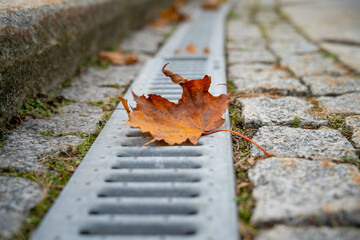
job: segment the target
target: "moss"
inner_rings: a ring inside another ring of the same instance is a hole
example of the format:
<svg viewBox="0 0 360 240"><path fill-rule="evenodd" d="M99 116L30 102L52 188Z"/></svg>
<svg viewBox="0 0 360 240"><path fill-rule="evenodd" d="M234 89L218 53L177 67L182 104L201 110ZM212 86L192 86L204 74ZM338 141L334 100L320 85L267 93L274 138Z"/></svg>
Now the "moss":
<svg viewBox="0 0 360 240"><path fill-rule="evenodd" d="M296 117L295 116L292 123L293 127L298 128L300 127L300 118Z"/></svg>
<svg viewBox="0 0 360 240"><path fill-rule="evenodd" d="M227 16L227 20L232 20L239 19L240 17L240 12L239 14L236 10L232 9L233 10L230 10Z"/></svg>
<svg viewBox="0 0 360 240"><path fill-rule="evenodd" d="M43 94L39 93L37 96L29 98L26 101L19 111L19 114L24 116L27 115L34 117L47 117L52 115L57 112L59 107L63 107L64 106L69 105L75 101L68 100L63 97L59 96Z"/></svg>
<svg viewBox="0 0 360 240"><path fill-rule="evenodd" d="M110 65L109 63L103 60L102 60L96 56L88 56L85 60L80 63L78 67L79 70L82 71L86 68L92 66L92 67L96 67L101 69L105 69L109 67Z"/></svg>

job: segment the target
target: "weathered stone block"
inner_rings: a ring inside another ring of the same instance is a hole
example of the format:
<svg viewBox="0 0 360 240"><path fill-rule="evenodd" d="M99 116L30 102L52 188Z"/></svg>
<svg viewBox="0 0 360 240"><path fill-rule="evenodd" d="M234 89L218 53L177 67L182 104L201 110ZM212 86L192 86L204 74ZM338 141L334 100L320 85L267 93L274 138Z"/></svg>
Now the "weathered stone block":
<svg viewBox="0 0 360 240"><path fill-rule="evenodd" d="M355 149L351 144L339 131L331 129L323 129L315 130L295 128L275 126L264 126L266 127L261 127L254 137L253 140L263 147L269 152L281 157L297 157L313 159L323 159L332 158L340 160L346 158L357 158ZM251 156L259 156L263 154L261 150L254 146L253 145L251 152Z"/></svg>
<svg viewBox="0 0 360 240"><path fill-rule="evenodd" d="M13 234L17 232L21 226L22 222L27 216L29 214L29 210L34 207L37 202L40 201L43 195L43 191L39 185L35 182L21 178L9 177L0 176L0 239L13 237Z"/></svg>
<svg viewBox="0 0 360 240"><path fill-rule="evenodd" d="M347 164L336 164L329 161L311 161L303 159L289 158L279 158L273 157L257 162L253 168L249 170L249 178L254 184L253 196L256 201L256 206L250 222L258 226L267 226L280 223L285 223L295 225L305 225L309 224L324 225L360 225L360 174L358 169L354 166Z"/></svg>
<svg viewBox="0 0 360 240"><path fill-rule="evenodd" d="M290 97L278 98L274 99L266 97L257 97L253 98L239 99L242 109L241 117L244 122L245 126L251 128L251 127L256 128L263 126L272 126L276 125L291 126L294 124L294 119L296 118L299 120L296 124L299 126L307 126L318 127L321 125L326 125L327 121L316 117L306 112L312 109L312 105L308 103L304 100L299 98L294 97Z"/></svg>

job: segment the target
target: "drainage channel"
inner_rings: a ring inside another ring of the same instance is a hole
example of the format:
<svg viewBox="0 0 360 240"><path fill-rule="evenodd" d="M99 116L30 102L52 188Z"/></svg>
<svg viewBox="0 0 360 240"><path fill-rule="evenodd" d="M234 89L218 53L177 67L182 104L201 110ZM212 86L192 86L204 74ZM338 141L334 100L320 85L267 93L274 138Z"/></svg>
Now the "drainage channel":
<svg viewBox="0 0 360 240"><path fill-rule="evenodd" d="M32 240L107 239L127 239L136 240L149 239L164 240L199 239L210 240L225 239L230 240L238 238L236 206L234 200L235 194L231 139L228 133L223 132L201 137L197 146L187 143L170 147L163 143L152 143L147 146L141 146L150 140L150 135L128 126L122 126L128 119L126 111L119 105L53 206L49 211L33 236ZM217 84L226 83L224 51L224 22L230 4L224 4L219 11L209 11L197 10L190 21L181 25L177 31L154 58L147 63L130 87L137 95L155 93L175 102L181 97L181 88L162 75L161 68L166 62L171 63L167 68L188 78L197 79L207 74L212 76L211 94L218 95L227 91L225 87ZM174 54L177 49L183 50L188 42L193 42L199 49L206 48L210 49L210 54ZM226 121L223 128L229 128L229 118L226 112ZM133 99L129 90L125 95L125 99ZM135 106L134 102L130 100L130 105Z"/></svg>

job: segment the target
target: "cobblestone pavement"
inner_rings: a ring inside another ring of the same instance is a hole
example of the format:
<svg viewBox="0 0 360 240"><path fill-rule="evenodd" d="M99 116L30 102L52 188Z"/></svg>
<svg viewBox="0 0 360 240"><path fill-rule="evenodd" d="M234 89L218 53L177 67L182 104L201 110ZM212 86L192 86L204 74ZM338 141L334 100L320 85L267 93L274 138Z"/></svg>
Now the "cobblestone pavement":
<svg viewBox="0 0 360 240"><path fill-rule="evenodd" d="M285 239L358 239L360 235L360 193L359 151L360 78L352 72L359 72L360 68L349 71L349 67L333 58L333 55L320 49L317 44L305 36L306 29L300 29L291 22L291 15L285 17L282 11L282 5L273 1L258 1L242 0L236 5L228 22L228 78L235 88L234 106L238 109L243 127L253 129L256 133L252 139L276 156L266 159L261 151L253 145L250 155L246 158L235 159L237 167L243 161L251 164L250 170L238 169L236 174L241 175L248 174L247 184L239 182L239 188L251 184L247 191L252 191L253 207L250 221L240 218L243 239L254 238L258 240ZM289 8L296 13L296 5L288 4ZM239 199L239 213L242 205ZM306 19L306 23L310 24L311 19ZM258 231L248 230L257 227Z"/></svg>
<svg viewBox="0 0 360 240"><path fill-rule="evenodd" d="M104 119L104 111L101 106L105 106L111 99L117 96L114 87L120 94L125 93L127 88L134 79L146 61L154 55L165 40L167 35L171 33L172 27L167 26L159 29L147 28L134 32L131 36L120 44L118 48L131 53L136 53L139 58L139 62L133 65L121 66L111 66L105 69L94 67L88 67L72 82L71 86L59 91L59 95L73 101L71 104L60 108L58 112L52 116L47 118L30 119L17 128L8 137L4 146L0 147L0 172L15 174L21 177L10 177L0 176L0 239L18 235L23 221L28 215L31 208L42 199L46 186L41 186L35 181L21 178L29 173L33 175L46 174L51 171L42 161L48 157L55 156L65 153L70 149L74 149L90 135L96 136Z"/></svg>

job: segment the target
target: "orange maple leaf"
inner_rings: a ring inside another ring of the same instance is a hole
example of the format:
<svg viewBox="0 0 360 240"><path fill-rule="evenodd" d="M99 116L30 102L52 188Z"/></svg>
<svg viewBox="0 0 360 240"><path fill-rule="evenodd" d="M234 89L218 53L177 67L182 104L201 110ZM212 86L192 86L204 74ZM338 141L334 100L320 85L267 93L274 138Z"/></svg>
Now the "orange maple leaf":
<svg viewBox="0 0 360 240"><path fill-rule="evenodd" d="M214 96L208 92L211 82L211 76L205 75L203 79L190 80L185 78L166 69L167 63L162 70L165 75L171 78L174 83L179 83L183 90L182 97L176 104L156 94L149 94L148 97L143 96L138 96L132 91L133 98L137 104L136 108L129 108L127 100L119 96L119 98L128 114L129 120L123 125L128 125L138 128L143 132L148 132L152 135L153 139L144 145L157 141L164 141L170 145L180 144L188 140L195 145L200 137L203 135L214 133L220 131L226 131L234 133L250 141L262 149L267 156L271 156L258 145L245 136L230 130L222 129L209 132L221 126L225 121L222 117L227 108L231 94L222 94L219 96Z"/></svg>

